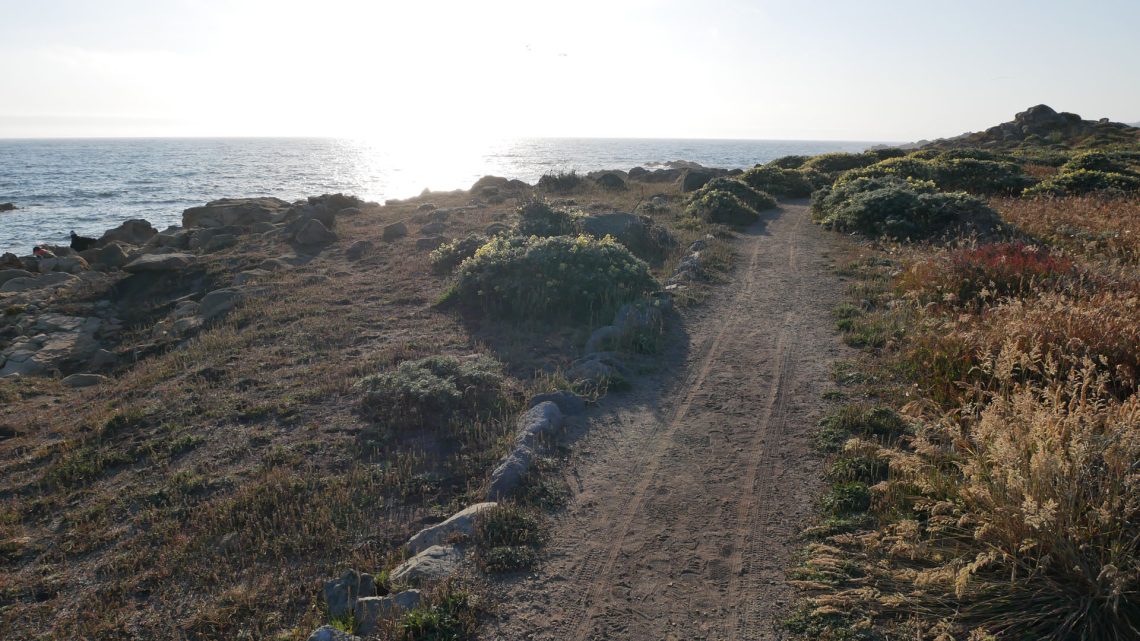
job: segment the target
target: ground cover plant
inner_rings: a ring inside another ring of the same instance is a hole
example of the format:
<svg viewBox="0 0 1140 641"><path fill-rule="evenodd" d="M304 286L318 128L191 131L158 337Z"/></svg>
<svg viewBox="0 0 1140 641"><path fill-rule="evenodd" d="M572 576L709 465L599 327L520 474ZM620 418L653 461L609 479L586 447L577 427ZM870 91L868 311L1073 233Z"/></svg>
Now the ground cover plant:
<svg viewBox="0 0 1140 641"><path fill-rule="evenodd" d="M837 323L848 336L869 323L899 328L893 339L865 347L846 396L860 399L820 424L820 443L830 458L820 524L807 532L812 539L792 577L808 597L786 623L794 634L811 639L977 639L1124 640L1140 635L1140 492L1134 468L1140 457L1140 332L1140 268L1128 213L1140 204L1134 196L1112 195L991 199L993 209L1034 240L983 242L959 237L944 245L868 244L845 274L853 276L852 303L836 310ZM862 428L871 402L896 409L904 425L886 438ZM1063 172L1102 171L1104 154L1078 155Z"/></svg>

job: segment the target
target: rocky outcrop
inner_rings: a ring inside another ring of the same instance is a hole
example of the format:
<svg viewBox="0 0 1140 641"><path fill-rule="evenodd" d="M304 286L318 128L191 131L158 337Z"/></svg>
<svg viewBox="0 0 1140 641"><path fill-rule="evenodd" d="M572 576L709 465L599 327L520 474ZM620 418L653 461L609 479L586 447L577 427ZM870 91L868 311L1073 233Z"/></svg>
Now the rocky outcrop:
<svg viewBox="0 0 1140 641"><path fill-rule="evenodd" d="M409 539L407 546L415 554L423 551L432 546L443 544L456 535L471 536L474 532L476 518L480 513L497 505L495 502L484 502L475 504L453 515L441 523L425 528Z"/></svg>
<svg viewBox="0 0 1140 641"><path fill-rule="evenodd" d="M455 571L463 560L464 556L462 549L455 545L434 545L405 561L393 570L390 576L391 580L396 583L417 585L430 582L437 582L445 579Z"/></svg>
<svg viewBox="0 0 1140 641"><path fill-rule="evenodd" d="M668 230L654 221L651 217L619 212L590 215L580 220L579 225L583 232L597 238L611 236L640 258L651 263L656 263L664 259L678 243Z"/></svg>
<svg viewBox="0 0 1140 641"><path fill-rule="evenodd" d="M61 272L55 272L37 276L12 278L0 285L0 292L24 292L32 290L52 288L53 289L68 286L80 282L76 276Z"/></svg>
<svg viewBox="0 0 1140 641"><path fill-rule="evenodd" d="M166 254L148 254L139 257L124 266L123 270L132 273L170 271L185 269L197 263L197 257L191 254L183 253L168 253Z"/></svg>
<svg viewBox="0 0 1140 641"><path fill-rule="evenodd" d="M205 206L189 208L183 212L182 225L185 229L231 226L250 227L257 222L270 222L279 214L289 209L290 203L277 198L226 198L208 202Z"/></svg>
<svg viewBox="0 0 1140 641"><path fill-rule="evenodd" d="M357 599L354 611L354 631L365 636L372 635L377 629L381 620L398 616L404 612L412 610L419 606L423 599L422 591L415 589L411 589L389 596L366 597Z"/></svg>
<svg viewBox="0 0 1140 641"><path fill-rule="evenodd" d="M682 193L688 193L698 190L715 177L714 172L702 169L686 169L680 179L680 189Z"/></svg>
<svg viewBox="0 0 1140 641"><path fill-rule="evenodd" d="M1058 112L1045 104L1036 105L1016 114L1013 120L989 128L981 132L973 132L954 137L929 142L925 141L904 147L928 147L940 149L970 147L993 149L1009 149L1024 145L1047 144L1055 146L1093 148L1121 144L1132 144L1140 141L1140 129L1122 123L1112 122L1107 119L1085 120L1075 113Z"/></svg>
<svg viewBox="0 0 1140 641"><path fill-rule="evenodd" d="M562 425L563 415L557 404L549 400L538 403L526 411L516 422L515 448L508 454L492 472L487 495L489 500L498 501L509 497L516 489L529 471L537 451L544 448L546 438L553 433Z"/></svg>
<svg viewBox="0 0 1140 641"><path fill-rule="evenodd" d="M330 617L337 619L342 618L353 612L358 598L377 596L377 587L373 576L353 570L348 570L340 577L325 583L323 593Z"/></svg>
<svg viewBox="0 0 1140 641"><path fill-rule="evenodd" d="M14 204L10 202L0 203L0 213L5 212L13 211L18 209Z"/></svg>
<svg viewBox="0 0 1140 641"><path fill-rule="evenodd" d="M139 246L143 245L159 233L148 221L141 219L131 219L124 222L117 227L106 231L96 242L96 247L101 247L113 242L116 242Z"/></svg>
<svg viewBox="0 0 1140 641"><path fill-rule="evenodd" d="M408 235L408 227L402 222L397 222L388 225L383 228L382 235L382 239L389 242L404 237Z"/></svg>
<svg viewBox="0 0 1140 641"><path fill-rule="evenodd" d="M89 360L100 346L96 336L104 322L98 318L86 318L50 313L45 313L33 318L29 318L26 326L18 328L22 334L0 352L0 377L15 374L26 376L43 376L57 371L69 362L81 362Z"/></svg>

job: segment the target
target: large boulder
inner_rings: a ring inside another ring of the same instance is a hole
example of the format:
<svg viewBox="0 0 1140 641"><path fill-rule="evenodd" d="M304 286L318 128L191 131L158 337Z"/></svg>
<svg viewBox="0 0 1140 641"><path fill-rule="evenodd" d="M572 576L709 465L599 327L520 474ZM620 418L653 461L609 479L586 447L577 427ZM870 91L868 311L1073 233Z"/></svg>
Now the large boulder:
<svg viewBox="0 0 1140 641"><path fill-rule="evenodd" d="M326 582L323 591L323 595L327 604L330 617L335 618L342 618L353 612L357 599L367 597L371 597L377 594L376 584L373 576L353 570L348 570L339 578Z"/></svg>
<svg viewBox="0 0 1140 641"><path fill-rule="evenodd" d="M595 177L595 182L604 189L612 191L620 191L626 189L626 184L620 175L614 172L605 172Z"/></svg>
<svg viewBox="0 0 1140 641"><path fill-rule="evenodd" d="M294 237L294 241L301 245L311 246L322 245L334 242L338 239L337 235L326 227L318 218L313 218L306 221L296 233Z"/></svg>
<svg viewBox="0 0 1140 641"><path fill-rule="evenodd" d="M63 272L54 272L35 277L20 277L12 278L0 285L0 292L21 292L49 288L57 288L66 286L80 281L79 277Z"/></svg>
<svg viewBox="0 0 1140 641"><path fill-rule="evenodd" d="M508 498L515 490L529 471L535 457L534 451L525 446L517 446L500 464L492 473L487 495L488 500L498 501Z"/></svg>
<svg viewBox="0 0 1140 641"><path fill-rule="evenodd" d="M383 241L392 241L404 237L408 235L408 229L405 223L401 222L397 222L387 225L383 228L382 237Z"/></svg>
<svg viewBox="0 0 1140 641"><path fill-rule="evenodd" d="M471 536L474 532L476 516L486 510L498 505L494 502L485 502L472 505L453 515L443 522L425 528L409 539L407 544L412 553L416 554L436 545L444 544L451 537L457 535Z"/></svg>
<svg viewBox="0 0 1140 641"><path fill-rule="evenodd" d="M112 241L102 246L86 250L79 253L93 269L104 271L121 268L130 262L129 253L131 246L121 241Z"/></svg>
<svg viewBox="0 0 1140 641"><path fill-rule="evenodd" d="M174 271L183 269L193 266L198 259L192 254L174 252L176 253L142 255L124 266L123 270L132 273L168 271Z"/></svg>
<svg viewBox="0 0 1140 641"><path fill-rule="evenodd" d="M71 274L76 274L91 269L88 263L82 256L60 256L52 258L45 258L40 260L39 269L41 273L59 272L63 272Z"/></svg>
<svg viewBox="0 0 1140 641"><path fill-rule="evenodd" d="M462 549L454 545L435 545L407 560L393 570L390 577L393 582L415 584L440 581L450 576L458 567L464 557Z"/></svg>
<svg viewBox="0 0 1140 641"><path fill-rule="evenodd" d="M119 242L131 245L143 245L159 232L148 221L141 219L130 219L118 226L105 232L98 240L96 246L103 246L113 242Z"/></svg>
<svg viewBox="0 0 1140 641"><path fill-rule="evenodd" d="M289 203L277 198L226 198L209 202L204 206L189 208L183 212L182 226L187 229L205 227L240 226L247 228L258 222L270 222L276 216L290 207Z"/></svg>
<svg viewBox="0 0 1140 641"><path fill-rule="evenodd" d="M412 610L419 606L423 598L420 590L413 589L403 591L394 595L379 597L369 597L359 598L356 602L354 610L354 631L367 637L375 632L381 619L393 617L401 613Z"/></svg>
<svg viewBox="0 0 1140 641"><path fill-rule="evenodd" d="M30 375L48 375L69 362L81 362L91 358L99 346L95 336L103 324L100 319L67 316L58 314L42 314L29 329L30 336L19 337L0 353L0 378L11 374Z"/></svg>
<svg viewBox="0 0 1140 641"><path fill-rule="evenodd" d="M198 313L204 322L223 316L233 309L243 298L242 292L235 288L224 288L212 291L205 295L199 303Z"/></svg>
<svg viewBox="0 0 1140 641"><path fill-rule="evenodd" d="M593 215L583 218L580 222L581 231L598 238L611 236L640 258L652 263L662 261L676 245L677 241L667 229L653 221L651 217L619 212Z"/></svg>
<svg viewBox="0 0 1140 641"><path fill-rule="evenodd" d="M540 441L555 432L562 424L563 416L557 404L553 402L548 401L539 404L527 410L518 420L516 436L516 445L537 449Z"/></svg>
<svg viewBox="0 0 1140 641"><path fill-rule="evenodd" d="M14 268L0 270L0 286L9 281L16 278L35 278L35 274L21 268Z"/></svg>
<svg viewBox="0 0 1140 641"><path fill-rule="evenodd" d="M709 171L697 169L687 169L684 173L680 180L680 190L684 193L692 192L698 190L715 177L713 173Z"/></svg>

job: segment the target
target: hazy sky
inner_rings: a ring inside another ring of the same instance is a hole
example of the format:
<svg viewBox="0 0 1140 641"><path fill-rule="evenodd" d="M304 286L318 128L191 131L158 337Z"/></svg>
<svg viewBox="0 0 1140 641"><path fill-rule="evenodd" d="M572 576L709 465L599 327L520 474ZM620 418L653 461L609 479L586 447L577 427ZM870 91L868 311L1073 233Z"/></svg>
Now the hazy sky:
<svg viewBox="0 0 1140 641"><path fill-rule="evenodd" d="M1014 113L1039 102L1089 118L1140 121L1140 0L1064 2L1058 0L908 1L626 0L524 1L376 0L0 0L0 137L79 136L311 135L419 138L423 136L533 136L678 137L876 140L902 141L952 135L1009 120Z"/></svg>

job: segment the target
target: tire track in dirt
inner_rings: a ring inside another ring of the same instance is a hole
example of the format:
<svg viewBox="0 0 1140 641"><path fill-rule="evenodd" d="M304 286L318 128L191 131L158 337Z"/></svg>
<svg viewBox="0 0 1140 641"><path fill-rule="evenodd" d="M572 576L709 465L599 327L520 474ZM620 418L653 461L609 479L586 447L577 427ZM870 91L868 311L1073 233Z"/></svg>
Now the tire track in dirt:
<svg viewBox="0 0 1140 641"><path fill-rule="evenodd" d="M589 431L575 445L569 476L577 493L566 512L555 519L545 561L536 575L501 585L499 616L482 632L486 639L654 639L767 639L790 592L783 578L798 530L809 516L820 469L810 447L810 431L822 409L820 395L828 385L830 362L842 352L828 314L839 297L839 283L826 268L824 255L837 240L811 225L803 204L791 204L739 240L739 252L747 257L710 304L684 318L690 349L666 355L664 372L639 381L634 392L609 398L589 418Z"/></svg>

